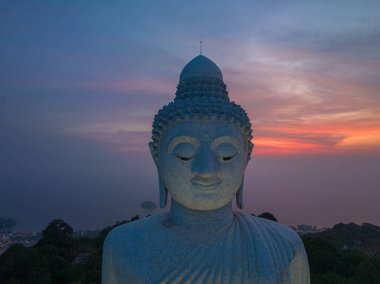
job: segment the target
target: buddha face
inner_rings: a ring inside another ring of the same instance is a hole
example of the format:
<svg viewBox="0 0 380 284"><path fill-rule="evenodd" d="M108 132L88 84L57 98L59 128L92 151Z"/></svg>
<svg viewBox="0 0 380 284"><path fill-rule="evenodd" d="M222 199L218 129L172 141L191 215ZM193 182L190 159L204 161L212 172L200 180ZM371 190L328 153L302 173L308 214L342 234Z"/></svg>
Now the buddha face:
<svg viewBox="0 0 380 284"><path fill-rule="evenodd" d="M220 208L230 202L239 189L243 182L244 172L248 159L248 152L241 133L235 125L222 121L206 121L192 120L194 121L183 122L170 126L160 143L158 169L160 177L168 191L174 200L186 207L197 210L212 210Z"/></svg>

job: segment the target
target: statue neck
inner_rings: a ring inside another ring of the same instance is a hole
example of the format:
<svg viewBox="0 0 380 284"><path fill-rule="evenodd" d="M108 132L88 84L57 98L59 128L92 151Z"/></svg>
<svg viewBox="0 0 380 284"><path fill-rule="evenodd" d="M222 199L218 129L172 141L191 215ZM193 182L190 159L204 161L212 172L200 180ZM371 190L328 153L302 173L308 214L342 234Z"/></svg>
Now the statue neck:
<svg viewBox="0 0 380 284"><path fill-rule="evenodd" d="M171 202L171 207L170 214L172 219L176 224L181 225L218 225L223 226L231 223L233 219L232 203L231 201L223 207L218 209L208 211L196 210L188 208L184 206L172 199Z"/></svg>

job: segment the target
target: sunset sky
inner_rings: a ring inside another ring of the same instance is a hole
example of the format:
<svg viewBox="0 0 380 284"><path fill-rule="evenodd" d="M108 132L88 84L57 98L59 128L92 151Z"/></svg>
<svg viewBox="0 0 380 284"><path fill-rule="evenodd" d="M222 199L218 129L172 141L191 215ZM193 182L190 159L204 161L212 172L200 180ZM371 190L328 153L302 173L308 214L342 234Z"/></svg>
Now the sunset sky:
<svg viewBox="0 0 380 284"><path fill-rule="evenodd" d="M6 1L0 1L0 216L16 219L20 230L41 230L52 218L62 218L75 228L100 228L136 214L144 215L160 212L141 208L140 204L147 200L158 203L158 187L156 170L148 149L152 120L158 109L173 99L180 72L187 62L199 54L199 41L203 40L203 53L221 68L231 99L246 109L253 125L255 148L245 176L245 210L257 214L270 210L281 222L291 225L304 224L331 226L339 222L370 222L380 226L380 1L111 1Z"/></svg>

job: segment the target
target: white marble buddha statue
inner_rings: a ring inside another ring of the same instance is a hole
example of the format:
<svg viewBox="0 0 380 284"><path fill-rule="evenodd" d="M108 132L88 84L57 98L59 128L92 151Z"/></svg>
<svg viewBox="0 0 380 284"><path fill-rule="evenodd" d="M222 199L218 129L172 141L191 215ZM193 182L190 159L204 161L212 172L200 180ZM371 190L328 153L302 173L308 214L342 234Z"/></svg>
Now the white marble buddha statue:
<svg viewBox="0 0 380 284"><path fill-rule="evenodd" d="M236 195L237 208L243 208L243 194L244 172L253 148L250 121L245 111L229 99L220 69L207 57L200 55L188 63L181 73L175 99L159 111L154 120L150 149L158 171L161 207L166 207L167 195L171 195L171 207L169 212L149 217L117 227L110 232L106 239L103 252L102 283L264 283L268 284L283 283L310 283L307 257L301 240L295 232L287 226L232 209L232 201Z"/></svg>

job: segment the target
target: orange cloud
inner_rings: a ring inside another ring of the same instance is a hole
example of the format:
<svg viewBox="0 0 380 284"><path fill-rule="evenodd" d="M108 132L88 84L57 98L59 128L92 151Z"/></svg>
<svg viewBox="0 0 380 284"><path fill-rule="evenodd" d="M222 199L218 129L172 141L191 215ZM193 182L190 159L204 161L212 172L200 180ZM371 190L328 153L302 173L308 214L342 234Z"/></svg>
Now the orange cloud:
<svg viewBox="0 0 380 284"><path fill-rule="evenodd" d="M241 48L243 53L239 58L229 58L220 61L227 65L222 67L230 93L230 98L243 106L249 114L252 120L255 137L253 141L255 145L254 154L261 155L290 155L332 153L340 153L346 151L365 151L369 149L380 148L380 100L378 93L380 84L370 76L380 72L380 64L364 58L345 57L338 53L324 53L298 48L265 46L255 43L254 48L250 46ZM123 117L124 121L117 121L82 126L78 131L86 135L114 144L119 152L141 151L143 143L144 150L154 112L145 114L149 119L141 120L141 118ZM141 92L174 94L177 79L165 82L156 78L136 81L92 82L84 82L81 87L130 92ZM122 136L120 130L127 131Z"/></svg>
<svg viewBox="0 0 380 284"><path fill-rule="evenodd" d="M274 137L259 137L253 141L255 145L254 150L254 155L281 155L304 154L314 154L318 153L323 152L323 148L326 148L322 145L313 143L307 143L307 142L295 139L290 139Z"/></svg>
<svg viewBox="0 0 380 284"><path fill-rule="evenodd" d="M253 141L255 145L254 153L260 155L284 155L330 153L340 153L348 151L357 151L380 150L380 99L379 94L380 82L373 77L380 72L380 64L364 57L353 58L337 52L333 53L316 52L312 50L255 45L252 49L249 45L245 47L246 56L241 56L245 60L228 69L232 80L231 97L246 108L252 120L255 137Z"/></svg>
<svg viewBox="0 0 380 284"><path fill-rule="evenodd" d="M328 127L321 127L317 125L309 127L297 125L292 126L274 127L263 129L258 129L257 132L272 133L272 136L261 136L258 134L253 140L255 146L254 153L260 155L277 155L314 154L325 153L336 154L348 151L364 151L376 149L380 151L380 127L375 127L366 129L362 129L355 127L339 127L339 125L328 125Z"/></svg>

